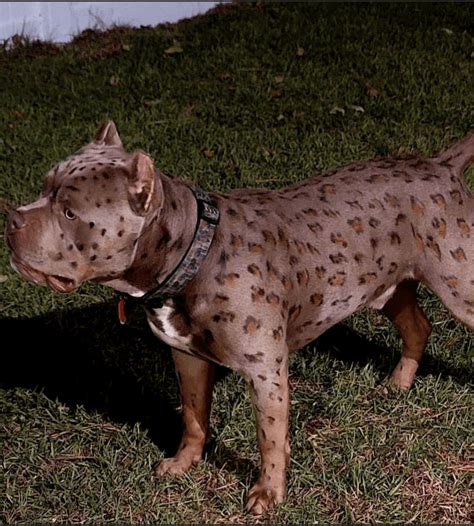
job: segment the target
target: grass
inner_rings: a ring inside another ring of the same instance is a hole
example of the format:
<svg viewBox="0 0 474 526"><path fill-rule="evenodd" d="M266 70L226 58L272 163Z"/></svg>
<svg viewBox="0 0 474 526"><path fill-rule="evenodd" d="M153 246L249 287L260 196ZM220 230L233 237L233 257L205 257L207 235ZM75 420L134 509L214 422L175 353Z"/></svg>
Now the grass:
<svg viewBox="0 0 474 526"><path fill-rule="evenodd" d="M474 129L473 4L256 4L220 7L212 14L172 25L138 29L117 28L104 34L86 32L67 47L30 43L0 53L0 138L1 230L9 206L36 198L45 170L90 139L102 119L114 118L127 148L141 148L151 153L160 167L208 188L226 190L239 186L279 187L352 160L381 155L411 153L430 154ZM118 326L112 292L89 284L67 297L25 283L10 270L6 245L0 244L2 363L0 367L0 429L3 454L0 473L0 520L9 523L44 522L83 522L240 523L254 520L243 511L245 495L256 476L258 465L253 418L247 389L240 378L223 370L214 395L211 438L205 462L179 480L153 480L149 473L154 462L173 451L179 439L179 398L169 351L152 337L139 310L128 327ZM378 387L398 360L399 337L378 312L363 311L292 357L291 447L288 500L261 522L385 522L468 523L474 521L472 510L473 334L456 322L429 291L422 289L421 301L435 327L422 368L411 392L384 394ZM178 44L183 52L165 53ZM473 189L474 172L466 174Z"/></svg>

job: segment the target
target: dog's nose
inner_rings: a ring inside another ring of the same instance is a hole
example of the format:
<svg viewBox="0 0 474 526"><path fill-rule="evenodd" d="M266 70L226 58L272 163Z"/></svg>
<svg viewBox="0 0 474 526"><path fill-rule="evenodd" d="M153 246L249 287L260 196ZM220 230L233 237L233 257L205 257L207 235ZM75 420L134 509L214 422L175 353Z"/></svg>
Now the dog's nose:
<svg viewBox="0 0 474 526"><path fill-rule="evenodd" d="M19 211L15 210L10 213L9 218L9 230L12 231L18 230L22 228L26 225L26 221L24 217Z"/></svg>

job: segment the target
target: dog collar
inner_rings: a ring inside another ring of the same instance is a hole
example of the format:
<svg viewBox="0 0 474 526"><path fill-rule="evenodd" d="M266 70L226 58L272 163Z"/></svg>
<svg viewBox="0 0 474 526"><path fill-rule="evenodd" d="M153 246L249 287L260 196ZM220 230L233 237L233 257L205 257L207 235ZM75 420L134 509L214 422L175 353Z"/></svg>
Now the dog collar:
<svg viewBox="0 0 474 526"><path fill-rule="evenodd" d="M198 217L195 232L192 241L183 257L171 273L156 288L139 298L132 298L140 303L157 308L161 307L166 299L179 294L197 273L208 253L214 237L215 231L219 221L220 213L214 201L209 194L199 188L192 188L193 194L197 202L197 213ZM127 322L125 308L125 301L131 297L122 296L119 302L118 314L121 325Z"/></svg>

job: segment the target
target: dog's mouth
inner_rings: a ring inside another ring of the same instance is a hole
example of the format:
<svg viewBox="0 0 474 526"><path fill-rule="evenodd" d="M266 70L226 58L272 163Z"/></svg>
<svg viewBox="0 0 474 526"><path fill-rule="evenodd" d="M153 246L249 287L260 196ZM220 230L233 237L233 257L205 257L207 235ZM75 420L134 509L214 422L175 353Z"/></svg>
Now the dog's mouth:
<svg viewBox="0 0 474 526"><path fill-rule="evenodd" d="M57 292L62 293L69 293L74 291L78 286L75 281L75 280L61 276L55 275L45 276L46 284L52 289Z"/></svg>
<svg viewBox="0 0 474 526"><path fill-rule="evenodd" d="M63 293L68 293L77 289L79 285L74 279L58 275L48 275L41 272L20 261L16 258L12 256L11 263L12 267L22 275L25 279L38 285L46 285L56 292Z"/></svg>

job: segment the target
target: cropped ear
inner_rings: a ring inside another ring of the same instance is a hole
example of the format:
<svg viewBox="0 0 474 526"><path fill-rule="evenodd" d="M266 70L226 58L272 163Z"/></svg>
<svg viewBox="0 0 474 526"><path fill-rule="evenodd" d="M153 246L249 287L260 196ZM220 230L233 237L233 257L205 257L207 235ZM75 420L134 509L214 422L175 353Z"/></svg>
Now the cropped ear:
<svg viewBox="0 0 474 526"><path fill-rule="evenodd" d="M130 206L134 212L138 215L144 216L148 211L150 207L155 190L155 186L156 182L154 165L152 159L142 151L138 151L134 155L132 159L129 182L128 194Z"/></svg>
<svg viewBox="0 0 474 526"><path fill-rule="evenodd" d="M103 123L96 135L94 139L94 142L99 145L112 146L122 147L122 143L118 133L114 122L110 120Z"/></svg>

